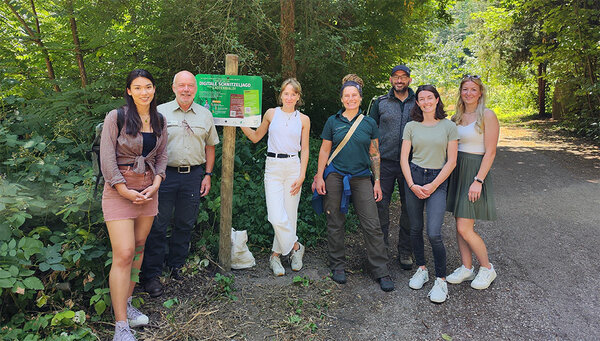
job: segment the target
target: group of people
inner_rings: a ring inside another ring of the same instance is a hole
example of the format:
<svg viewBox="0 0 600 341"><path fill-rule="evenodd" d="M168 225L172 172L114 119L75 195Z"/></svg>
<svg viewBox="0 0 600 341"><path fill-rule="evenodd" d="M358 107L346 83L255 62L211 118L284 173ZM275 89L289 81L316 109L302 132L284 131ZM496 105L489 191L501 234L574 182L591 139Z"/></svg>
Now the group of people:
<svg viewBox="0 0 600 341"><path fill-rule="evenodd" d="M389 271L389 208L394 189L398 183L401 206L398 245L398 259L402 269L411 270L416 262L417 270L408 283L412 289L421 289L429 279L424 252L424 213L426 209L427 233L433 251L436 280L428 296L432 302L442 303L449 297L446 281L455 284L470 280L473 288L486 289L497 275L488 258L484 242L474 230L475 219L494 220L496 216L490 171L495 155L499 132L498 120L493 112L485 106L486 90L479 76L467 75L461 80L455 115L448 120L440 96L434 85L421 85L415 93L410 87L412 81L410 69L403 64L392 68L390 76L391 89L372 103L367 117L361 110L364 83L358 75L350 74L341 79L340 98L343 108L328 118L322 131L317 172L312 182L313 200L326 213L328 253L332 281L342 284L346 283L345 216L351 201L364 234L368 263L383 292L395 290ZM176 100L157 106L154 79L146 70L136 69L128 75L125 93L126 106L107 113L101 139L101 167L105 182L102 205L113 252L109 283L116 322L114 340L135 340L130 328L148 324L148 317L132 305L133 282L130 274L140 271L144 289L152 297L161 296L163 289L160 279L165 261L174 280L182 279L182 269L189 251L190 236L198 214L200 198L209 193L215 157L215 145L219 142L210 111L194 102L197 87L195 77L188 70L177 73L172 82ZM278 98L279 107L267 109L259 128L241 127L243 132L254 144L268 134L264 181L268 220L273 226L274 236L269 265L275 276L286 275L281 257L288 256L292 272L302 270L305 247L299 241L296 230L301 188L305 179L309 155L310 118L297 110L302 103L302 87L295 78L283 81ZM446 277L446 254L441 231L445 211L453 212L456 220L457 239L463 265ZM479 261L479 271L475 274L472 258L473 252ZM167 242L167 227L172 224L170 236Z"/></svg>

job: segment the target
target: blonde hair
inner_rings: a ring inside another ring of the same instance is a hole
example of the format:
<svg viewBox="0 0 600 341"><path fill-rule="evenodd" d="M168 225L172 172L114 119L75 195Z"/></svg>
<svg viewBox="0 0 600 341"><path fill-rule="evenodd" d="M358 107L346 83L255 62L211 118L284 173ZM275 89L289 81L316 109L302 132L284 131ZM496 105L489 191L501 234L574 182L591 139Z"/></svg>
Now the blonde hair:
<svg viewBox="0 0 600 341"><path fill-rule="evenodd" d="M478 100L478 104L475 111L476 115L476 123L475 125L478 132L481 133L484 131L484 114L486 107L486 89L483 83L479 77L465 76L461 82L459 88L459 94L456 106L455 114L451 118L454 123L458 124L462 124L462 117L465 112L465 107L466 107L461 95L463 84L470 81L478 85L480 90L481 94L480 98Z"/></svg>
<svg viewBox="0 0 600 341"><path fill-rule="evenodd" d="M281 97L282 94L285 88L289 85L291 85L293 89L299 96L299 98L295 105L296 109L302 105L303 105L302 94L302 89L301 85L297 79L295 78L289 78L285 80L284 80L281 86L280 90L279 95L277 98L277 103L280 105L284 104L283 103Z"/></svg>
<svg viewBox="0 0 600 341"><path fill-rule="evenodd" d="M342 84L346 83L348 81L352 81L357 83L362 87L360 88L364 88L364 83L362 79L358 75L354 74L348 74L342 78Z"/></svg>

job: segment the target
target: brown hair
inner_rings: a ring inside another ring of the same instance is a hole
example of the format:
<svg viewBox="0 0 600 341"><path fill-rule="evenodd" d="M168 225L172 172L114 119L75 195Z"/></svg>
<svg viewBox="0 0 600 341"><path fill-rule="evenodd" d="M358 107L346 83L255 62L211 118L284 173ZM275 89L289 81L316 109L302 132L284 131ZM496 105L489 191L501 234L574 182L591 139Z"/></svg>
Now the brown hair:
<svg viewBox="0 0 600 341"><path fill-rule="evenodd" d="M285 80L284 80L280 88L280 90L279 94L277 98L277 104L282 105L281 95L284 89L289 85L291 85L295 92L300 96L298 101L296 103L295 107L296 109L302 105L304 104L302 97L302 89L301 85L296 78L289 78Z"/></svg>
<svg viewBox="0 0 600 341"><path fill-rule="evenodd" d="M438 99L438 104L437 102L434 118L440 120L447 116L444 109L444 105L436 88L432 85L422 85L417 88L415 95L418 103L418 94L423 91L428 91L433 93L435 98ZM418 122L423 122L424 119L422 110L417 103L411 110L411 119Z"/></svg>
<svg viewBox="0 0 600 341"><path fill-rule="evenodd" d="M363 81L358 75L354 74L348 74L342 78L342 82L341 83L343 84L349 81L352 81L357 83L362 87L364 88L364 83Z"/></svg>

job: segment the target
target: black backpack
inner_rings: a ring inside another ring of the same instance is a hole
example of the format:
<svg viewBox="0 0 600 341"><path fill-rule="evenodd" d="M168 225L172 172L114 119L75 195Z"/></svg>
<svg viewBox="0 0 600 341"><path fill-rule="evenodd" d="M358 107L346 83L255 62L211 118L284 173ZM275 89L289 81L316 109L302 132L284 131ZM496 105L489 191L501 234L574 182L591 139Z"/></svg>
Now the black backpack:
<svg viewBox="0 0 600 341"><path fill-rule="evenodd" d="M103 178L101 170L100 151L100 143L102 132L103 126L103 122L100 122L95 129L95 137L90 151L89 152L91 156L92 166L94 170L97 174L96 179L94 190L93 197L96 198L98 187L101 181L103 182ZM122 128L124 124L124 110L122 106L117 109L117 122L118 132L117 139L120 134Z"/></svg>

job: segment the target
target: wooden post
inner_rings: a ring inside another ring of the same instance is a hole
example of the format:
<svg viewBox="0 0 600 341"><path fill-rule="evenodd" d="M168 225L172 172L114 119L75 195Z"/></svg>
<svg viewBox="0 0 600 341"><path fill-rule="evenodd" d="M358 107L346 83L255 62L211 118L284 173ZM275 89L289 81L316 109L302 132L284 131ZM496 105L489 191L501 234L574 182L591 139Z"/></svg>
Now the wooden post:
<svg viewBox="0 0 600 341"><path fill-rule="evenodd" d="M233 182L236 130L236 126L224 126L223 131L222 163L221 186L221 201L220 224L219 261L221 267L227 271L231 271L231 239L232 217ZM225 75L238 75L238 56L234 54L226 54Z"/></svg>

